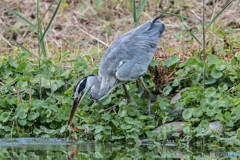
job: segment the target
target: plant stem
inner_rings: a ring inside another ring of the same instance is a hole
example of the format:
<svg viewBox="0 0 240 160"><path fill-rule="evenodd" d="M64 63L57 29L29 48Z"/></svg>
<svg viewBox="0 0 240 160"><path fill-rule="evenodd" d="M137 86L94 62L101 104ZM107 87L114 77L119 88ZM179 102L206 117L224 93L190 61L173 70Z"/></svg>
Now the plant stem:
<svg viewBox="0 0 240 160"><path fill-rule="evenodd" d="M203 44L203 48L202 52L204 64L203 73L203 82L204 92L205 90L205 63L206 57L205 48L206 44L205 39L205 16L204 12L205 8L205 1L203 0L203 12L202 10L203 14L202 28L203 36L203 42L202 46Z"/></svg>

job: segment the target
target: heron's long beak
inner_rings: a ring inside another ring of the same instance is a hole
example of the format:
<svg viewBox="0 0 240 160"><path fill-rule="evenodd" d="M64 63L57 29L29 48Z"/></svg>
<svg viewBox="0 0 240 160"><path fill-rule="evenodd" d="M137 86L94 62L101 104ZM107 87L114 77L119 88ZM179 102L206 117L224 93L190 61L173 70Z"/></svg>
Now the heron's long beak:
<svg viewBox="0 0 240 160"><path fill-rule="evenodd" d="M76 99L74 99L74 103L73 104L71 113L69 119L68 124L69 128L75 131L79 131L79 129L75 126L72 124L72 121L75 114L78 106L81 101L81 100L83 96L83 94L82 94Z"/></svg>

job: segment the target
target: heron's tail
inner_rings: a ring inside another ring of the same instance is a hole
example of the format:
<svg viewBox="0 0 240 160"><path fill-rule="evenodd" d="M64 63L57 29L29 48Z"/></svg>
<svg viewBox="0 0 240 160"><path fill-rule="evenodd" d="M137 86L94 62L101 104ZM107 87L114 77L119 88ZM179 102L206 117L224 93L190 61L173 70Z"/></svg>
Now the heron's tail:
<svg viewBox="0 0 240 160"><path fill-rule="evenodd" d="M153 26L157 20L164 17L162 14L161 16L159 16L152 20L151 27L150 26L149 31Z"/></svg>

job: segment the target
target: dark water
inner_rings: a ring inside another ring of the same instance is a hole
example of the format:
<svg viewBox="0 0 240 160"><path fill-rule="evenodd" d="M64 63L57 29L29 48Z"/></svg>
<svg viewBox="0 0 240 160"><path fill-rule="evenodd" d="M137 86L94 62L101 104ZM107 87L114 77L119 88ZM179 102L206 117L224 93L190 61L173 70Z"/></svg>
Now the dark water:
<svg viewBox="0 0 240 160"><path fill-rule="evenodd" d="M0 160L11 159L19 159L23 160L27 159L36 160L55 160L78 159L82 160L89 159L109 159L118 160L145 159L149 160L158 159L205 159L239 159L239 152L212 151L202 151L195 149L194 151L188 147L182 146L180 150L173 143L169 143L165 145L159 145L147 144L139 146L119 144L101 143L74 142L62 139L52 138L47 139L41 138L20 138L12 139L0 139Z"/></svg>

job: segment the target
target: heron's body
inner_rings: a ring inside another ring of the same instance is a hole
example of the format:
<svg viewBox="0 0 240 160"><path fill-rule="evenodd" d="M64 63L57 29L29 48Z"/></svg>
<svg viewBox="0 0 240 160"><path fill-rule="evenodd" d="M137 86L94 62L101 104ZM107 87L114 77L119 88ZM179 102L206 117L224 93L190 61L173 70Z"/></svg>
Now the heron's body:
<svg viewBox="0 0 240 160"><path fill-rule="evenodd" d="M76 106L80 103L80 101L88 90L91 99L96 100L100 100L106 96L115 88L130 81L138 78L142 76L146 72L156 50L156 45L159 39L165 28L164 24L156 20L160 17L143 24L140 26L126 33L121 36L106 50L101 59L99 69L98 75L90 75L83 78L77 85L75 94L75 98L72 112L68 123L71 124L72 119L74 114L76 110Z"/></svg>

